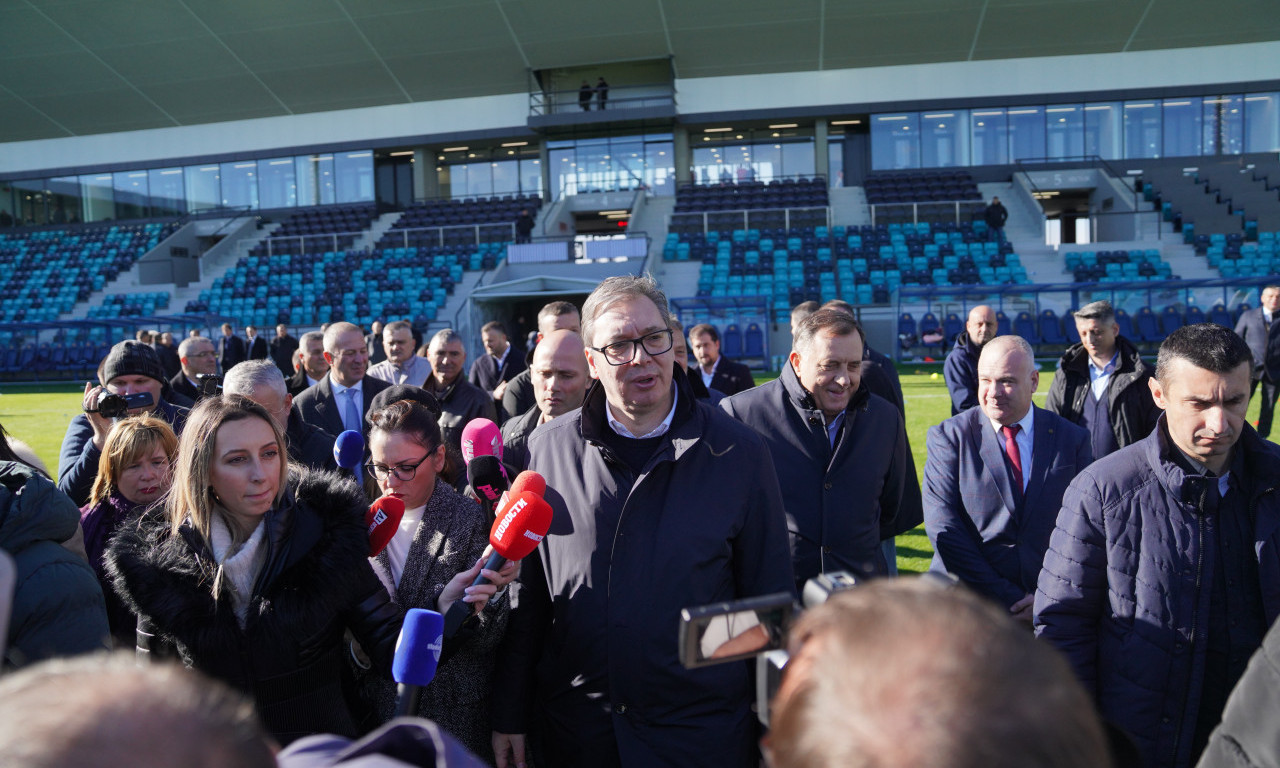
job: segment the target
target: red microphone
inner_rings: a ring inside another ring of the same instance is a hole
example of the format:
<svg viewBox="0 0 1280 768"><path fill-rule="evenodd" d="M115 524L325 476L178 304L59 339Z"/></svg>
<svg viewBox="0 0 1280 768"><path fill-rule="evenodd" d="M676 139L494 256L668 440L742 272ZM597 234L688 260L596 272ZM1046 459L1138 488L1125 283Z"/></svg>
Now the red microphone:
<svg viewBox="0 0 1280 768"><path fill-rule="evenodd" d="M510 498L522 492L528 491L540 497L545 496L546 484L545 478L535 471L526 470L518 474L512 483L509 491L504 491L498 501L497 509L506 509Z"/></svg>
<svg viewBox="0 0 1280 768"><path fill-rule="evenodd" d="M405 512L405 504L401 498L393 496L384 496L377 499L369 509L365 516L365 522L369 537L369 557L375 557L385 549L396 532Z"/></svg>
<svg viewBox="0 0 1280 768"><path fill-rule="evenodd" d="M482 568L494 571L499 570L507 561L517 561L530 554L544 538L550 527L553 515L550 504L529 490L510 496L506 505L499 509L489 538L493 549ZM473 617L473 610L470 604L458 600L453 603L445 615L444 638L451 641ZM473 582L472 586L491 582L481 573Z"/></svg>

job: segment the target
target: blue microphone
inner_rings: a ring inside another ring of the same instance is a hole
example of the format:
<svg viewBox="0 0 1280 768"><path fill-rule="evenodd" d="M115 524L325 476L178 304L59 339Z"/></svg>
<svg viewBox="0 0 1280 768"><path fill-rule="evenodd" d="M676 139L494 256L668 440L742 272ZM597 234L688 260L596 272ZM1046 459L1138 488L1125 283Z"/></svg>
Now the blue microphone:
<svg viewBox="0 0 1280 768"><path fill-rule="evenodd" d="M359 484L360 480L358 468L364 456L365 442L361 432L353 430L346 430L337 437L333 449L335 461L340 468L348 471Z"/></svg>
<svg viewBox="0 0 1280 768"><path fill-rule="evenodd" d="M438 612L414 607L407 612L397 641L392 669L392 677L398 684L395 717L416 716L421 689L429 684L435 675L443 646L443 616Z"/></svg>

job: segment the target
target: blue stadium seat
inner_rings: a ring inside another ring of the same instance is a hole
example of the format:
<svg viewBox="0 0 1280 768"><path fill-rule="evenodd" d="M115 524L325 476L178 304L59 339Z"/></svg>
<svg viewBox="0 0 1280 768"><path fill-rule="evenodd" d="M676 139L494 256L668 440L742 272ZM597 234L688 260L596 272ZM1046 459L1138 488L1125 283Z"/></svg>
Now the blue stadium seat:
<svg viewBox="0 0 1280 768"><path fill-rule="evenodd" d="M722 348L721 346L722 354L730 358L735 359L741 357L744 347L742 333L740 328L736 323L732 323L726 326L721 336Z"/></svg>
<svg viewBox="0 0 1280 768"><path fill-rule="evenodd" d="M1017 314L1013 322L1013 332L1022 337L1034 346L1040 344L1041 340L1038 331L1035 320L1029 313L1024 311Z"/></svg>
<svg viewBox="0 0 1280 768"><path fill-rule="evenodd" d="M1068 340L1062 333L1062 321L1052 309L1045 309L1039 315L1039 332L1043 343L1052 345L1065 346Z"/></svg>

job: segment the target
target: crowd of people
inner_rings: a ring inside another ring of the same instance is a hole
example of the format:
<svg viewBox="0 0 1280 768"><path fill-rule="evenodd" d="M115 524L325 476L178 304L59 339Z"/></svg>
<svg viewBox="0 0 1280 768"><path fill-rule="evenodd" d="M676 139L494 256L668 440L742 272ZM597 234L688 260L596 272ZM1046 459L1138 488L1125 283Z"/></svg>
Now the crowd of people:
<svg viewBox="0 0 1280 768"><path fill-rule="evenodd" d="M97 751L106 766L145 715L160 722L203 703L182 737L147 746L146 765L180 765L191 745L222 739L203 753L208 765L335 765L364 749L430 765L563 766L734 766L776 765L1127 766L1278 765L1276 717L1232 699L1273 700L1274 619L1280 610L1280 450L1243 418L1258 381L1274 401L1273 370L1280 370L1280 287L1266 287L1261 310L1234 330L1207 323L1180 328L1161 344L1153 366L1120 334L1111 305L1097 301L1073 313L1081 341L1061 353L1043 409L1032 402L1041 377L1031 344L998 331L992 307L974 306L943 367L954 415L930 428L922 483L905 432L906 405L893 363L871 346L852 306L806 302L792 312L792 347L778 378L758 386L747 366L724 356L714 325L680 326L651 278L617 277L604 280L580 307L558 300L541 308L531 349L521 349L497 320L479 331L484 353L468 365L466 338L447 328L424 340L403 320L365 329L340 321L294 339L282 325L271 340L224 324L219 340L141 335L112 346L65 434L55 481L21 445L0 439L0 545L17 559L19 579L0 689L0 763L47 766ZM805 613L790 635L790 661L765 735L757 719L753 667L742 662L687 669L676 648L682 609L780 593L798 596L812 578L850 572L863 584ZM502 473L510 480L529 469L544 477L552 525L522 562L486 563L493 517L468 480L468 425L500 424ZM467 634L446 644L439 671L416 705L427 721L394 720L402 700L391 673L400 626L412 608L469 615ZM935 551L930 570L947 579L896 579L895 537L922 522ZM60 737L50 685L83 681L85 708ZM373 550L365 510L392 498L405 509L384 547ZM155 670L133 672L117 659L38 662L111 649L134 652ZM354 472L334 448L353 432L364 452ZM115 690L136 697L137 707L121 707Z"/></svg>

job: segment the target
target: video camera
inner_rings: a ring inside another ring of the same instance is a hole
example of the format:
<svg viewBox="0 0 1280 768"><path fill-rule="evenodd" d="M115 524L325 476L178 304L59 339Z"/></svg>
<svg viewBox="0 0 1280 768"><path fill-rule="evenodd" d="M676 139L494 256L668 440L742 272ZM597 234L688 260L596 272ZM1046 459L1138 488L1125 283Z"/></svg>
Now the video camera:
<svg viewBox="0 0 1280 768"><path fill-rule="evenodd" d="M105 418L115 419L123 417L131 410L141 408L148 408L154 406L154 399L150 393L144 392L127 395L120 395L104 390L99 393L95 409L84 409L88 413L97 413Z"/></svg>
<svg viewBox="0 0 1280 768"><path fill-rule="evenodd" d="M198 374L197 378L200 397L212 397L222 394L222 379L216 374Z"/></svg>
<svg viewBox="0 0 1280 768"><path fill-rule="evenodd" d="M786 649L787 635L797 614L825 602L832 594L848 590L865 583L866 579L844 570L819 575L807 581L802 594L803 607L787 592L683 609L680 615L679 654L682 666L691 669L757 657L756 696L757 715L763 725L768 726L770 714L769 706L780 683L783 670L790 658Z"/></svg>

